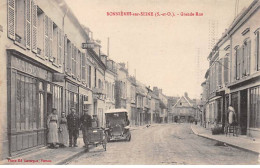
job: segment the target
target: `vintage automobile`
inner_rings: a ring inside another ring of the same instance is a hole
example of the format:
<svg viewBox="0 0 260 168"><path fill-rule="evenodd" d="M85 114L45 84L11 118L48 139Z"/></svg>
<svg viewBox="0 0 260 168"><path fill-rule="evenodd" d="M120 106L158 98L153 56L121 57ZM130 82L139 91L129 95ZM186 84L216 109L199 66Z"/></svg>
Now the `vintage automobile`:
<svg viewBox="0 0 260 168"><path fill-rule="evenodd" d="M125 140L130 141L131 139L131 134L129 128L130 128L129 126L130 122L128 118L128 113L126 109L109 109L109 110L105 112L105 116L107 136L107 140L110 141L121 140Z"/></svg>

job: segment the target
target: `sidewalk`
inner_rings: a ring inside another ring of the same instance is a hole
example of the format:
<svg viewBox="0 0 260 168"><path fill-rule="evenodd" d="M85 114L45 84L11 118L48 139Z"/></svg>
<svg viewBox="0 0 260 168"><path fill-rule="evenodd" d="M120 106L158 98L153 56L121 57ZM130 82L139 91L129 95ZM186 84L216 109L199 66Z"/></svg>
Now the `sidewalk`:
<svg viewBox="0 0 260 168"><path fill-rule="evenodd" d="M84 153L85 153L84 143L82 137L78 137L78 147L70 147L54 149L50 149L46 147L41 148L34 151L29 152L26 154L22 154L19 156L12 157L9 161L7 159L0 162L0 165L59 165L64 164L70 160ZM10 160L14 161L16 162L10 162L12 161Z"/></svg>
<svg viewBox="0 0 260 168"><path fill-rule="evenodd" d="M211 130L205 128L198 125L191 125L191 128L194 134L198 135L198 136L213 140L225 143L226 144L233 147L258 154L260 153L260 139L255 139L242 135L238 136L238 137L231 135L229 136L228 134L227 136L224 134L216 135L212 135Z"/></svg>

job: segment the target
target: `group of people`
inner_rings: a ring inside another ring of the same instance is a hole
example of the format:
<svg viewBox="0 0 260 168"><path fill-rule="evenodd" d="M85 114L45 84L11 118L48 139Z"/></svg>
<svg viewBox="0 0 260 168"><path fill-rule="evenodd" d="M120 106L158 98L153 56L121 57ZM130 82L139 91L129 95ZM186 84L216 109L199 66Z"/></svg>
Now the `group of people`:
<svg viewBox="0 0 260 168"><path fill-rule="evenodd" d="M65 111L61 113L61 118L59 119L57 114L57 110L53 107L51 114L50 113L47 120L48 136L47 135L48 143L50 148L55 148L62 147L66 147L69 140L69 147L77 147L77 139L79 135L79 130L82 130L83 137L85 145L85 147L88 147L87 143L88 139L87 133L89 129L94 127L98 127L98 120L96 115L93 115L93 120L92 117L88 114L88 110L84 109L84 113L79 119L79 117L76 113L76 109L74 108L69 109L71 110L70 114L66 117Z"/></svg>

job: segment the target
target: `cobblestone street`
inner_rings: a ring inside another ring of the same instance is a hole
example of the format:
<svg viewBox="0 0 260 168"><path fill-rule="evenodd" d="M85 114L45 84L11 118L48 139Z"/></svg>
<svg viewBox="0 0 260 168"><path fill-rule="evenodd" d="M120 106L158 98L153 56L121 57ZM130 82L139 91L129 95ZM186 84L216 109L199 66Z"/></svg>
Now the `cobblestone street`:
<svg viewBox="0 0 260 168"><path fill-rule="evenodd" d="M166 125L156 125L148 128L142 127L132 131L132 138L131 142L112 142L107 144L107 151L103 150L102 146L99 146L90 150L91 151L75 159L67 164L76 165L86 164L91 165L116 164L121 165L130 164L165 164L170 165L181 164L218 164L222 165L229 164L257 164L258 156L254 154L237 149L227 146L217 146L215 141L210 140L196 136L192 132L189 124L172 124Z"/></svg>

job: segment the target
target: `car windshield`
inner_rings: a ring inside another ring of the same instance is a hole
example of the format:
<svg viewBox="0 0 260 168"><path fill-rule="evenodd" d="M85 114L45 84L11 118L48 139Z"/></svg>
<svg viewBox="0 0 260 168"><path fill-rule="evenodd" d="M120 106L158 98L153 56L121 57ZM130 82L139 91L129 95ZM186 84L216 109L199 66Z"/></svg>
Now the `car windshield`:
<svg viewBox="0 0 260 168"><path fill-rule="evenodd" d="M126 113L122 113L122 112L120 113L107 113L106 116L106 123L110 126L114 126L118 124L124 126L126 125L126 122L127 118Z"/></svg>

